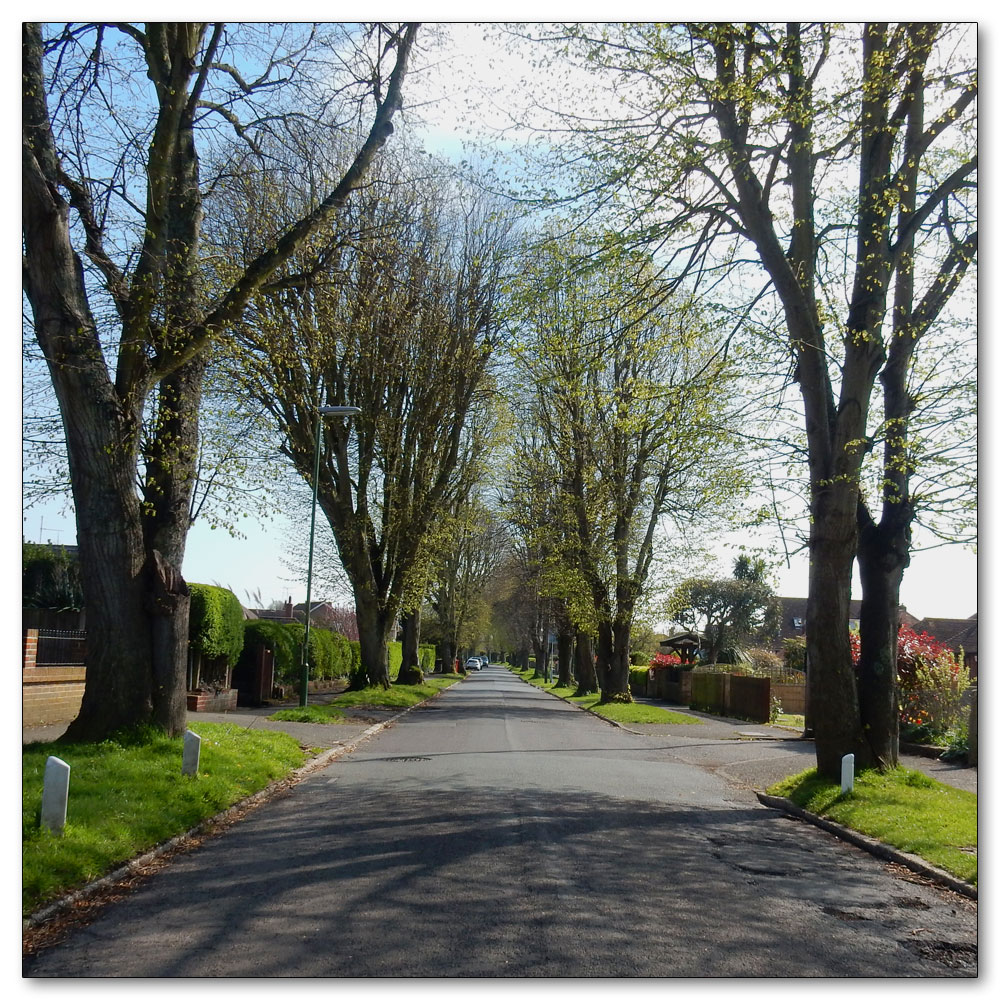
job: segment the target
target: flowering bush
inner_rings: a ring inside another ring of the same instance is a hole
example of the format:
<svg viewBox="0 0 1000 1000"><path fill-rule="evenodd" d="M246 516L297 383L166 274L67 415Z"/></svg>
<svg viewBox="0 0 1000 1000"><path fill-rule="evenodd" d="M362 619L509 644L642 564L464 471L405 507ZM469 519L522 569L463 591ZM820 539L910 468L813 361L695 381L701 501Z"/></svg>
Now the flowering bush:
<svg viewBox="0 0 1000 1000"><path fill-rule="evenodd" d="M897 651L897 676L899 688L901 735L915 741L935 740L960 722L962 696L971 683L961 657L926 632L918 634L907 624L899 627ZM860 635L853 631L850 636L853 663L857 666L860 653Z"/></svg>
<svg viewBox="0 0 1000 1000"><path fill-rule="evenodd" d="M665 667L681 665L681 658L676 654L670 653L670 654L659 652L654 654L649 663L649 667Z"/></svg>

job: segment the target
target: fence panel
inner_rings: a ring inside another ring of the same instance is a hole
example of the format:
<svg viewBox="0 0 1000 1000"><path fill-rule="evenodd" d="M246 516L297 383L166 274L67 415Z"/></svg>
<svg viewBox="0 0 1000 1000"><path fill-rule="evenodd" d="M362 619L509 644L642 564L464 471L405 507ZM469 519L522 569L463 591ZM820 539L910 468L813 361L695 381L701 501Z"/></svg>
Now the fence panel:
<svg viewBox="0 0 1000 1000"><path fill-rule="evenodd" d="M81 630L68 630L38 629L36 667L53 666L81 666L85 664L86 644L86 632Z"/></svg>

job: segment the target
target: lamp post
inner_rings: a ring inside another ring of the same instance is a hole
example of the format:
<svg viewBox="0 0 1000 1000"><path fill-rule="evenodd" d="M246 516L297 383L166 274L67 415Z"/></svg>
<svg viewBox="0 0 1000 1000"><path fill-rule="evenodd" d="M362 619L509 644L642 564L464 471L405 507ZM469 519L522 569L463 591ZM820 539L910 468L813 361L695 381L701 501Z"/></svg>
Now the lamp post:
<svg viewBox="0 0 1000 1000"><path fill-rule="evenodd" d="M314 432L314 461L311 518L305 611L305 629L301 655L300 688L299 707L306 707L308 703L308 683L309 673L308 654L311 614L311 590L316 512L322 429L322 417L332 415L347 417L354 416L362 412L358 406L321 406L317 408Z"/></svg>

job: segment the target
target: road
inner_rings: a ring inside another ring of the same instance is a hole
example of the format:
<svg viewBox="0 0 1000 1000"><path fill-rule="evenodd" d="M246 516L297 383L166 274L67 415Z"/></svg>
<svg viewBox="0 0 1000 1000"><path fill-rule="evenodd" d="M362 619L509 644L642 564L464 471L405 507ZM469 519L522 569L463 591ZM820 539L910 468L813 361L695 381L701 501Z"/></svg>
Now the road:
<svg viewBox="0 0 1000 1000"><path fill-rule="evenodd" d="M456 685L195 850L181 856L91 923L27 962L26 976L175 977L533 977L927 977L976 975L977 905L955 894L895 874L884 863L816 829L761 806L740 776L740 767L777 750L699 737L629 734L527 685L495 665Z"/></svg>

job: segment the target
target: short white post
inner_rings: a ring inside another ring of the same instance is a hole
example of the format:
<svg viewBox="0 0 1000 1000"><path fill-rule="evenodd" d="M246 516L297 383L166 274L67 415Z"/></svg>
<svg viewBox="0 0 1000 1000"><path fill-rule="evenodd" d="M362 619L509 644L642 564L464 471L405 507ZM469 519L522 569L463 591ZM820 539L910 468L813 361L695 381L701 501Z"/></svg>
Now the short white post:
<svg viewBox="0 0 1000 1000"><path fill-rule="evenodd" d="M845 794L853 790L854 784L854 766L855 758L854 754L847 754L842 758L841 779L841 794Z"/></svg>
<svg viewBox="0 0 1000 1000"><path fill-rule="evenodd" d="M197 775L199 767L201 738L194 732L187 730L184 737L184 741L182 765L182 774Z"/></svg>
<svg viewBox="0 0 1000 1000"><path fill-rule="evenodd" d="M49 756L45 767L41 809L41 824L56 834L61 834L64 829L67 813L69 782L71 768L66 762L54 756Z"/></svg>

